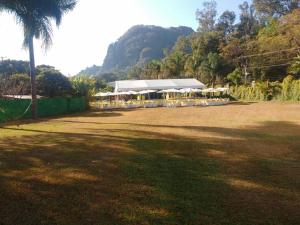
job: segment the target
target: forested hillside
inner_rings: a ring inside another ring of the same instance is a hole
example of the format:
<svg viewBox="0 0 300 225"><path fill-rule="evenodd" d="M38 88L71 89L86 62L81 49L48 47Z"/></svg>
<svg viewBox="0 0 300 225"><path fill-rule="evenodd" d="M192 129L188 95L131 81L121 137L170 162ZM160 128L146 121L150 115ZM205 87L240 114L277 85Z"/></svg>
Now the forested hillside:
<svg viewBox="0 0 300 225"><path fill-rule="evenodd" d="M199 27L196 33L184 38L180 38L170 52L161 60L156 60L149 63L143 67L134 67L128 72L128 77L137 79L144 78L152 79L163 78L195 77L209 85L230 83L235 84L251 84L252 81L272 81L281 80L288 75L299 76L300 68L300 57L296 57L300 54L300 16L299 1L289 0L282 1L262 0L254 0L251 4L245 2L239 6L239 15L232 11L225 11L217 19L217 5L215 1L209 1L204 3L202 8L196 12L196 18L199 23Z"/></svg>

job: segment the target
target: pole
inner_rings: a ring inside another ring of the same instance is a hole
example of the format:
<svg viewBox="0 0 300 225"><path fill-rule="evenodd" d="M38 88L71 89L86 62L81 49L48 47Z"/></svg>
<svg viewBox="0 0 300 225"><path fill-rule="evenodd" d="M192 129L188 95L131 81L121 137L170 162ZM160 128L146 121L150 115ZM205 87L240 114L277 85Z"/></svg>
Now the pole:
<svg viewBox="0 0 300 225"><path fill-rule="evenodd" d="M245 64L244 67L244 83L246 86L247 82L247 78L249 74L247 70L247 66Z"/></svg>
<svg viewBox="0 0 300 225"><path fill-rule="evenodd" d="M0 57L1 59L2 64L4 61L4 59L8 58L6 57L2 56Z"/></svg>

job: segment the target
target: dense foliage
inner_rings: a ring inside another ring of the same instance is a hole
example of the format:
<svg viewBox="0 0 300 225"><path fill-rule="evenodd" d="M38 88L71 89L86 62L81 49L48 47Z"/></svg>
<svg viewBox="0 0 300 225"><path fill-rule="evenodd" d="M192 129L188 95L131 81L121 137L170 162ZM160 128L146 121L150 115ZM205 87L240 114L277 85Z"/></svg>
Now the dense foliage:
<svg viewBox="0 0 300 225"><path fill-rule="evenodd" d="M286 74L291 74L297 77L300 75L299 57L297 57L300 51L300 13L298 1L255 1L251 4L245 2L239 6L240 11L238 24L235 22L237 17L235 13L230 11L226 11L217 19L216 1L205 2L202 9L197 11L196 15L199 22L198 32L184 38L179 38L172 50L161 60L152 62L142 68L133 68L128 72L129 77L154 79L157 78L174 78L195 77L209 85L230 83L235 85L242 84L249 85L253 81L282 81Z"/></svg>
<svg viewBox="0 0 300 225"><path fill-rule="evenodd" d="M58 71L53 69L49 69L49 70L42 71L37 77L37 88L38 94L42 95L43 96L53 97L71 95L72 93L72 86L68 78L66 77Z"/></svg>
<svg viewBox="0 0 300 225"><path fill-rule="evenodd" d="M90 75L86 75L74 77L70 79L62 74L62 73L51 66L45 65L40 65L36 67L37 81L37 93L42 96L49 97L72 96L83 96L88 97L92 94L101 90L106 90L111 91L110 87L107 86L107 82L105 82L115 78L113 73L102 74L101 77L90 77ZM23 61L7 60L0 63L0 95L30 95L30 78L28 68L29 70L29 62ZM122 76L127 76L124 72Z"/></svg>
<svg viewBox="0 0 300 225"><path fill-rule="evenodd" d="M277 81L275 82L267 82L269 81L255 83L251 86L242 85L240 86L234 86L230 88L230 95L237 100L254 101L267 101L271 100L292 101L300 101L300 79L295 79L291 76L287 76L282 83Z"/></svg>

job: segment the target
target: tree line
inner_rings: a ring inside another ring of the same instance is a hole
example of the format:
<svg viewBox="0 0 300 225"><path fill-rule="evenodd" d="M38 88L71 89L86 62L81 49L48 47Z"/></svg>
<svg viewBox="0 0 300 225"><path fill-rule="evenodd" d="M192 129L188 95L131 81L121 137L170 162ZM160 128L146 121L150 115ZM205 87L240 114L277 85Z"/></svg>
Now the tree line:
<svg viewBox="0 0 300 225"><path fill-rule="evenodd" d="M255 0L251 3L245 2L239 6L239 12L238 16L234 11L225 11L217 18L217 3L214 1L207 1L203 3L202 9L196 11L196 18L199 23L198 31L187 37L180 37L173 48L164 52L164 58L161 60L154 60L141 67L135 66L128 71L127 76L130 79L152 79L181 78L194 77L209 85L223 84L229 83L237 85L242 84L249 84L253 81L282 81L286 75L292 75L298 77L300 73L300 8L300 1L296 0Z"/></svg>
<svg viewBox="0 0 300 225"><path fill-rule="evenodd" d="M40 65L35 67L36 81L36 94L46 97L78 96L84 96L88 97L96 92L101 89L106 88L106 83L100 79L89 77L66 77L59 71L53 67L48 65ZM9 95L31 95L31 86L29 72L30 71L29 62L24 61L10 60L6 60L0 63L0 98Z"/></svg>

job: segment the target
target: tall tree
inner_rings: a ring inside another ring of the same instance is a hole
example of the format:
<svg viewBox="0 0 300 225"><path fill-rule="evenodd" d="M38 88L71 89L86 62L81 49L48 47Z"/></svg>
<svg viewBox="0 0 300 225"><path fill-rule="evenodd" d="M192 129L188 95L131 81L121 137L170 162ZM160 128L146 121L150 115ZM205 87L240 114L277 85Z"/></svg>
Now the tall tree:
<svg viewBox="0 0 300 225"><path fill-rule="evenodd" d="M161 65L160 61L156 60L153 60L149 62L149 63L145 65L143 73L143 77L147 78L148 79L160 79L161 73Z"/></svg>
<svg viewBox="0 0 300 225"><path fill-rule="evenodd" d="M205 1L203 4L203 9L201 10L198 9L196 12L196 19L198 20L199 24L198 32L208 32L214 30L215 26L216 19L217 13L217 5L216 1L212 0L213 1Z"/></svg>
<svg viewBox="0 0 300 225"><path fill-rule="evenodd" d="M55 21L57 26L61 25L62 18L64 14L73 9L78 1L74 0L9 0L0 0L0 11L4 10L12 14L16 17L16 21L23 27L24 36L24 40L23 45L29 49L30 67L31 86L32 104L32 117L37 119L37 109L36 86L35 57L34 56L34 38L38 39L42 39L44 48L46 48L50 46L52 42L52 31L51 20Z"/></svg>
<svg viewBox="0 0 300 225"><path fill-rule="evenodd" d="M206 58L206 59L203 60L200 67L200 70L202 78L203 81L207 81L205 82L208 83L212 84L213 87L217 79L224 75L223 73L227 72L227 69L223 57L216 53L209 53Z"/></svg>
<svg viewBox="0 0 300 225"><path fill-rule="evenodd" d="M240 12L241 10L240 17L240 23L238 27L238 30L240 34L240 36L249 37L256 35L257 32L259 27L258 26L258 22L255 16L255 10L253 5L249 5L249 4L246 0L244 3L239 6Z"/></svg>
<svg viewBox="0 0 300 225"><path fill-rule="evenodd" d="M236 18L235 12L233 11L225 11L220 17L216 26L218 28L216 29L220 31L225 35L227 35L233 32L234 30L234 25Z"/></svg>
<svg viewBox="0 0 300 225"><path fill-rule="evenodd" d="M274 17L278 17L282 16L291 12L295 9L300 7L300 1L298 0L254 0L253 3L254 6L259 15L263 18Z"/></svg>

